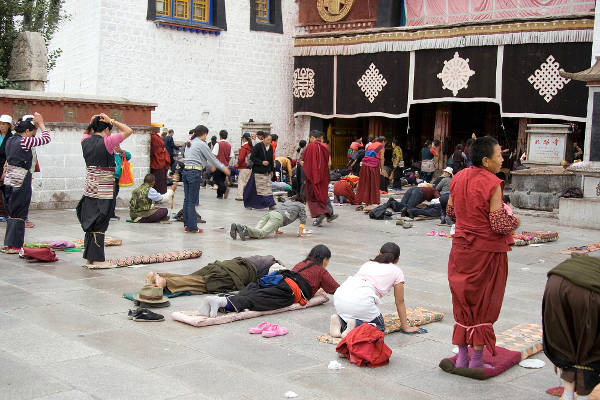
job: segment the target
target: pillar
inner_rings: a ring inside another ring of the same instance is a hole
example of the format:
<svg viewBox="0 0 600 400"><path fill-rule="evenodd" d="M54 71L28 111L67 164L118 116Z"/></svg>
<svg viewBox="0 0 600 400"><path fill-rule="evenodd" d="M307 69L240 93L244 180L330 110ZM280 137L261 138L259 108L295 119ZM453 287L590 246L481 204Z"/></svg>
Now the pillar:
<svg viewBox="0 0 600 400"><path fill-rule="evenodd" d="M448 138L450 134L451 114L451 104L447 103L437 103L436 110L434 132L434 140L439 140L441 143L440 149L444 148L444 143ZM447 163L447 156L441 153L438 156L435 160L436 164L436 169L444 169Z"/></svg>
<svg viewBox="0 0 600 400"><path fill-rule="evenodd" d="M519 118L518 136L517 141L517 158L521 152L522 152L526 151L527 145L527 134L526 132L527 128L527 124L531 121L527 118Z"/></svg>

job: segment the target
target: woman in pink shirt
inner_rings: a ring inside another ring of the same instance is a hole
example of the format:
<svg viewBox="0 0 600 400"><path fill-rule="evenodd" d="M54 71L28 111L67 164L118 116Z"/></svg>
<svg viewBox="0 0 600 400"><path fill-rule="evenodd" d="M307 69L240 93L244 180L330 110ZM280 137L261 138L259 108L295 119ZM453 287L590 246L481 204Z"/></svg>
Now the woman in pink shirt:
<svg viewBox="0 0 600 400"><path fill-rule="evenodd" d="M406 310L404 302L404 275L401 269L395 265L399 260L400 250L399 246L389 241L382 246L376 258L362 265L358 272L353 276L349 277L336 291L334 295L334 303L337 314L331 315L330 328L330 335L334 337L345 337L347 333L355 327L365 322L374 325L381 331L385 331L385 327L383 317L377 305L381 303L380 298L390 292L393 287L396 307L401 324L401 329L407 333L419 332L419 328L409 326L406 316Z"/></svg>

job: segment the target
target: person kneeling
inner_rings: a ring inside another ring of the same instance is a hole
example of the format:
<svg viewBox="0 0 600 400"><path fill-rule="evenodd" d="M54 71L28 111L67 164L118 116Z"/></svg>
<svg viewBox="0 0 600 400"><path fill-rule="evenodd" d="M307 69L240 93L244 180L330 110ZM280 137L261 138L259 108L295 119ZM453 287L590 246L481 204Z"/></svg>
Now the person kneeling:
<svg viewBox="0 0 600 400"><path fill-rule="evenodd" d="M147 174L144 179L144 183L134 190L130 202L130 217L133 222L148 223L153 223L168 219L168 209L155 207L153 203L159 203L166 199L172 198L177 187L176 182L172 187L168 189L166 194L162 195L156 191L153 187L155 183L155 178L153 174Z"/></svg>
<svg viewBox="0 0 600 400"><path fill-rule="evenodd" d="M280 270L276 273L270 274L257 283L250 283L237 294L229 297L209 296L201 305L199 313L206 316L216 317L220 308L230 312L240 312L245 310L262 311L268 311L290 306L295 303L304 305L322 288L326 293L333 294L339 285L326 269L331 257L331 251L324 245L317 245L310 252L306 259L298 264L291 270Z"/></svg>
<svg viewBox="0 0 600 400"><path fill-rule="evenodd" d="M404 275L401 269L394 265L399 262L400 248L395 243L389 242L382 246L376 258L362 265L356 274L348 278L336 291L334 295L334 304L337 314L331 315L330 326L330 335L334 337L344 337L354 328L365 322L376 326L380 331L385 332L384 319L377 305L382 303L380 298L386 295L393 287L396 307L401 325L401 330L408 333L421 331L416 327L410 327L407 321L404 299Z"/></svg>
<svg viewBox="0 0 600 400"><path fill-rule="evenodd" d="M298 233L298 237L302 237L307 216L304 204L296 200L287 200L278 206L276 210L270 211L266 213L254 228L244 225L231 223L230 236L235 240L238 234L243 242L247 238L263 239L273 232L278 232L279 227L287 226L299 218L300 222Z"/></svg>

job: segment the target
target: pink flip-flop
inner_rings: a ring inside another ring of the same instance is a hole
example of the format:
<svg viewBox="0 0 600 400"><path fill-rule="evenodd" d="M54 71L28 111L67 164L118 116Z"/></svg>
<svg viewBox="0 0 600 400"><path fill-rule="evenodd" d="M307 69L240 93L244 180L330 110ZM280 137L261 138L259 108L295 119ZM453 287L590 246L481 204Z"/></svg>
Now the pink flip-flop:
<svg viewBox="0 0 600 400"><path fill-rule="evenodd" d="M437 236L438 234L439 233L435 230L430 231L428 234L427 232L427 236Z"/></svg>
<svg viewBox="0 0 600 400"><path fill-rule="evenodd" d="M444 230L440 230L442 231L439 231L438 235L441 236L446 236L447 234Z"/></svg>
<svg viewBox="0 0 600 400"><path fill-rule="evenodd" d="M263 331L262 334L263 337L269 337L282 336L287 334L288 330L284 327L282 327L276 324L273 324L268 328Z"/></svg>
<svg viewBox="0 0 600 400"><path fill-rule="evenodd" d="M249 333L252 334L259 334L268 329L273 325L267 322L263 322L261 323L255 327L251 328L249 328Z"/></svg>

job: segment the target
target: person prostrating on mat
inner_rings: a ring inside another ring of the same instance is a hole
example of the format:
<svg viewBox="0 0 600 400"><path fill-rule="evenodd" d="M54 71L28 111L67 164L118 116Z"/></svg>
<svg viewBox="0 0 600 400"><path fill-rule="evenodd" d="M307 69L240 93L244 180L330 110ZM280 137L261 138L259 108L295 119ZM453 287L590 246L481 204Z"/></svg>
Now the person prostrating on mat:
<svg viewBox="0 0 600 400"><path fill-rule="evenodd" d="M384 319L377 305L381 303L380 298L387 294L393 287L396 307L401 324L402 331L409 333L416 333L421 331L416 327L410 327L407 321L404 299L404 275L401 269L395 265L399 262L400 248L395 243L389 242L382 246L377 257L361 266L357 273L346 280L336 291L334 295L334 303L337 314L331 315L330 326L330 335L334 337L343 337L354 328L364 323L369 323L377 327L380 331L385 332Z"/></svg>
<svg viewBox="0 0 600 400"><path fill-rule="evenodd" d="M333 294L339 285L326 269L331 257L331 252L325 245L319 244L312 249L305 260L297 264L291 271L283 270L267 275L257 283L250 283L236 295L227 297L209 296L201 305L199 312L204 316L216 317L220 308L232 312L240 312L245 310L262 311L268 311L289 306L295 303L304 305L321 289L327 293Z"/></svg>

